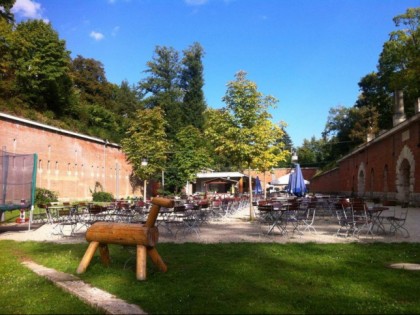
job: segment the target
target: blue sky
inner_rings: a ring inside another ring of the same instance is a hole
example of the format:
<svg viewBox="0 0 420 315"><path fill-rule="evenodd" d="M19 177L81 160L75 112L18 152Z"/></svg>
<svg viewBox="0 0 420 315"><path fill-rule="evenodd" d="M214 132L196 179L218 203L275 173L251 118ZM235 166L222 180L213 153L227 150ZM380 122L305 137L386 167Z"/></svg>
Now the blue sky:
<svg viewBox="0 0 420 315"><path fill-rule="evenodd" d="M354 105L359 93L358 83L363 76L375 70L383 44L389 39L389 32L396 30L392 18L405 12L407 8L420 6L420 0L35 0L17 0L14 9L17 21L29 18L40 18L50 22L59 35L64 40L73 58L79 55L102 62L108 81L119 84L125 79L131 84L136 84L145 77L146 63L151 60L156 46L171 46L180 52L198 41L204 49L205 55L203 59L205 84L204 91L208 106L214 108L224 107L222 99L226 91L226 85L240 69L246 71L249 79L256 83L260 92L276 97L279 101L275 109L270 110L274 122L283 121L287 123L287 130L295 146L301 146L304 139L319 138L327 120L329 109L340 105L350 107Z"/></svg>

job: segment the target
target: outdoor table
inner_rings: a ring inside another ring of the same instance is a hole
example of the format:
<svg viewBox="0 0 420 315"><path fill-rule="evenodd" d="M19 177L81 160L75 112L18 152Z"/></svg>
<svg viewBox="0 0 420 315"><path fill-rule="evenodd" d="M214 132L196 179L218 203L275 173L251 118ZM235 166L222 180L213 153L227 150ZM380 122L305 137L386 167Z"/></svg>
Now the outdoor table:
<svg viewBox="0 0 420 315"><path fill-rule="evenodd" d="M58 222L60 219L60 210L69 210L69 216L73 207L74 206L68 205L47 205L46 208L47 217L50 224L52 224L54 221L55 218Z"/></svg>
<svg viewBox="0 0 420 315"><path fill-rule="evenodd" d="M258 206L258 210L262 212L265 212L264 217L264 218L268 219L269 223L271 224L269 227L267 234L268 235L272 232L275 227L277 227L283 235L286 229L286 226L282 220L282 217L283 213L288 209L283 204L277 203L279 204L275 203L273 204L267 204Z"/></svg>
<svg viewBox="0 0 420 315"><path fill-rule="evenodd" d="M56 225L53 228L53 234L58 234L64 236L64 227L69 225L71 230L70 235L74 235L73 234L77 226L78 221L78 215L75 206L69 205L50 205L46 207L46 211L49 223L52 224L56 221ZM65 211L65 215L60 211Z"/></svg>
<svg viewBox="0 0 420 315"><path fill-rule="evenodd" d="M374 207L369 207L367 208L367 212L370 217L372 220L372 231L375 226L377 231L381 230L382 232L387 233L382 221L384 219L380 216L382 212L387 210L389 209L388 207L378 206L372 206Z"/></svg>

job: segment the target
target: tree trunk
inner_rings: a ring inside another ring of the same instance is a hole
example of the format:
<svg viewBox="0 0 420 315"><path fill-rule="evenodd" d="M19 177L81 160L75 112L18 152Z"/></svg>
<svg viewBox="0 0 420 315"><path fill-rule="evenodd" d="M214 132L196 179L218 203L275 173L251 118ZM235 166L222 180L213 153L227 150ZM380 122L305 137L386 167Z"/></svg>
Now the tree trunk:
<svg viewBox="0 0 420 315"><path fill-rule="evenodd" d="M250 203L250 221L253 221L255 218L253 203L252 188L252 182L251 169L249 165L248 169L249 175L249 185Z"/></svg>

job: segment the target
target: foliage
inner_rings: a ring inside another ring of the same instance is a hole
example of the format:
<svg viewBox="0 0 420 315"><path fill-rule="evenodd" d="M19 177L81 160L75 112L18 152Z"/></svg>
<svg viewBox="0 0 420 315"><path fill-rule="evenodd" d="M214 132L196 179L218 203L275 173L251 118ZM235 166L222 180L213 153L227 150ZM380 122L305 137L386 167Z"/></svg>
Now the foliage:
<svg viewBox="0 0 420 315"><path fill-rule="evenodd" d="M93 192L92 195L92 201L97 202L110 202L114 200L114 196L111 193L107 192L100 191L98 192Z"/></svg>
<svg viewBox="0 0 420 315"><path fill-rule="evenodd" d="M149 76L139 81L139 89L143 104L145 108L152 109L159 106L163 111L165 117L170 117L165 126L165 130L170 140L174 137L182 125L182 111L181 106L182 92L179 80L180 73L179 56L178 52L171 47L165 47L157 46L154 53L153 60L146 63L148 68L144 71Z"/></svg>
<svg viewBox="0 0 420 315"><path fill-rule="evenodd" d="M11 10L14 5L16 0L0 0L0 21L5 21L10 24L14 22L14 16Z"/></svg>
<svg viewBox="0 0 420 315"><path fill-rule="evenodd" d="M405 28L400 28L390 33L390 40L385 43L379 59L378 69L382 82L386 86L388 91L392 92L396 90L404 90L404 97L406 104L414 104L414 102L420 95L420 7L418 8L410 8L403 14L397 16L393 18L394 23L397 28L402 26ZM406 106L406 113L409 118L414 112L413 106Z"/></svg>
<svg viewBox="0 0 420 315"><path fill-rule="evenodd" d="M107 192L105 192L104 193L102 184L99 182L95 182L95 186L93 192L90 188L90 191L92 195L92 201L97 202L109 202L114 200L114 198L112 194ZM99 189L100 191L97 190Z"/></svg>
<svg viewBox="0 0 420 315"><path fill-rule="evenodd" d="M194 43L191 47L183 52L184 56L182 60L183 67L181 71L181 80L180 84L184 94L182 105L182 112L183 116L182 121L182 125L186 126L191 125L202 131L204 128L204 118L203 114L206 108L203 90L204 83L203 74L203 65L201 60L204 53L203 49L199 43Z"/></svg>
<svg viewBox="0 0 420 315"><path fill-rule="evenodd" d="M37 186L35 196L35 204L38 205L43 204L47 204L51 202L57 202L58 200L58 193L44 188L38 188Z"/></svg>
<svg viewBox="0 0 420 315"><path fill-rule="evenodd" d="M232 163L240 169L249 169L252 167L264 171L270 169L284 159L287 153L283 150L283 144L281 141L283 134L282 126L275 125L269 120L271 117L267 110L269 107L273 107L277 101L273 96L265 96L257 90L257 85L246 78L246 72L240 71L235 75L236 80L228 83L228 87L225 95L223 99L227 106L221 110L209 110L207 123L205 133L214 147L215 152L225 156L230 159ZM250 207L250 217L254 220L254 215L252 207ZM251 191L251 179L250 184L249 191ZM251 200L252 202L252 193L250 195Z"/></svg>
<svg viewBox="0 0 420 315"><path fill-rule="evenodd" d="M69 103L69 97L72 86L71 80L69 75L70 59L70 52L66 50L64 41L59 39L57 32L50 25L40 20L30 20L18 24L14 33L14 41L13 43L16 80L17 88L25 97L30 106L39 110L50 110L58 115L62 114Z"/></svg>
<svg viewBox="0 0 420 315"><path fill-rule="evenodd" d="M300 166L322 167L334 158L330 154L329 148L330 144L324 139L317 139L314 137L312 137L311 140L304 139L303 145L297 150L297 152L299 159Z"/></svg>
<svg viewBox="0 0 420 315"><path fill-rule="evenodd" d="M174 151L170 166L171 170L176 170L176 172L169 172L170 176L170 180L168 182L168 186L172 186L175 193L177 193L180 188L184 187L187 181L193 181L196 177L196 173L207 167L211 167L212 163L211 152L209 149L208 143L201 131L194 126L190 125L190 126L185 127L178 132L174 146Z"/></svg>
<svg viewBox="0 0 420 315"><path fill-rule="evenodd" d="M420 276L419 272L389 268L390 263L418 263L420 248L419 243L358 243L336 244L296 243L280 244L270 243L230 243L208 244L186 243L182 244L159 243L157 247L159 253L168 266L168 273L159 272L152 263L147 263L147 280L140 283L136 278L135 248L110 244L109 249L112 262L109 266L102 265L98 253L94 256L86 273L77 276L83 280L122 299L139 306L149 314L355 314L416 314L420 313L419 286ZM5 258L0 261L0 268L4 277L0 279L4 296L10 302L0 305L0 313L74 313L84 313L88 310L77 312L70 308L66 311L61 304L68 304L69 294L64 294L47 281L43 280L21 266L20 259L25 257L47 267L74 275L86 248L87 244L65 244L1 241L0 248ZM48 303L43 303L41 297L48 295ZM34 295L33 286L27 283L35 283L37 291ZM19 299L15 299L16 292L19 292ZM11 302L15 308L8 307Z"/></svg>
<svg viewBox="0 0 420 315"><path fill-rule="evenodd" d="M136 119L132 121L127 131L126 136L121 142L122 148L133 168L134 174L138 177L144 180L152 178L160 173L164 169L167 158L167 153L171 149L165 131L165 127L166 123L163 116L163 110L159 107L155 107L150 109L138 110L136 113ZM148 162L147 166L142 166L142 161L145 157Z"/></svg>
<svg viewBox="0 0 420 315"><path fill-rule="evenodd" d="M375 134L379 130L388 129L392 127L393 103L393 99L387 88L383 85L382 80L377 73L373 72L368 74L361 79L358 84L361 92L355 104L355 108L363 109L363 108L367 109L369 113L375 113L379 116L374 120L370 123L378 126L378 130L373 130Z"/></svg>

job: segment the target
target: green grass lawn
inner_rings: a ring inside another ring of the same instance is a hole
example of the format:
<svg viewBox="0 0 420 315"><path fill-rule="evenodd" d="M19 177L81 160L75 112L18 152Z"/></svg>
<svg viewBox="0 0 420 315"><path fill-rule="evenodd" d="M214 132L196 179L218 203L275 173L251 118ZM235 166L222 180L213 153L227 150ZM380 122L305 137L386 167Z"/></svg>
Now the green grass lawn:
<svg viewBox="0 0 420 315"><path fill-rule="evenodd" d="M291 314L321 313L334 314L397 314L420 313L420 272L388 268L390 264L399 262L420 263L420 244L415 243L331 244L266 244L248 243L226 244L161 244L156 247L168 267L168 273L160 273L149 260L147 281L137 281L135 274L135 248L110 245L111 266L107 268L100 263L98 252L94 257L86 272L80 278L123 299L136 304L149 313L202 314ZM20 259L28 258L47 267L74 274L88 244L65 244L26 242L0 241L0 247L3 258L0 263L1 275L0 285L2 289L0 313L90 313L96 311L84 305L45 280L33 274L19 264Z"/></svg>

